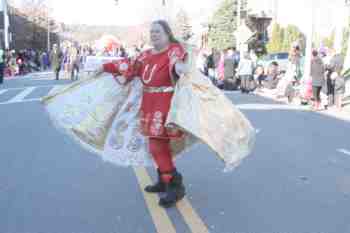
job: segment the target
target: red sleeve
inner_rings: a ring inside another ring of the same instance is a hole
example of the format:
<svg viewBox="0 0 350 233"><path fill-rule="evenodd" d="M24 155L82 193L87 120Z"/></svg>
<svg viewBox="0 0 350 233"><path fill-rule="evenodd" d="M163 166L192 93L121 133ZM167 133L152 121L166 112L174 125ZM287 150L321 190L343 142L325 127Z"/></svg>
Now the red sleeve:
<svg viewBox="0 0 350 233"><path fill-rule="evenodd" d="M110 62L111 63L107 63L103 64L103 68L104 72L115 74L118 73L118 68L116 63Z"/></svg>
<svg viewBox="0 0 350 233"><path fill-rule="evenodd" d="M137 76L137 68L136 63L135 61L131 61L128 59L122 59L120 60L104 64L103 67L104 71L108 73L112 73L114 76L118 76L121 75L125 77L127 81L129 81L136 76Z"/></svg>
<svg viewBox="0 0 350 233"><path fill-rule="evenodd" d="M185 61L187 57L187 53L183 46L180 44L174 44L170 47L168 55L170 63L169 66L169 73L173 83L177 83L176 82L179 78L175 71L175 66L176 62L181 61Z"/></svg>
<svg viewBox="0 0 350 233"><path fill-rule="evenodd" d="M184 61L186 59L187 55L187 53L183 46L180 44L172 44L169 51L169 58L175 57L175 64L176 62L177 61Z"/></svg>

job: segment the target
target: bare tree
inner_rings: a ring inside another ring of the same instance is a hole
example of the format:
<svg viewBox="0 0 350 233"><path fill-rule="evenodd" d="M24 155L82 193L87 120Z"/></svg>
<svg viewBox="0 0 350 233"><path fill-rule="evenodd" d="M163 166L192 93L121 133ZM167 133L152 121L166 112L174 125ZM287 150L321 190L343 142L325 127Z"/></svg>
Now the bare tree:
<svg viewBox="0 0 350 233"><path fill-rule="evenodd" d="M42 44L45 40L46 42L45 37L46 36L45 29L47 32L48 24L48 23L53 24L48 20L49 14L48 1L46 0L23 0L21 8L21 11L26 15L30 25L30 31L27 33L31 35L31 43L33 48L35 48L42 47L41 42Z"/></svg>

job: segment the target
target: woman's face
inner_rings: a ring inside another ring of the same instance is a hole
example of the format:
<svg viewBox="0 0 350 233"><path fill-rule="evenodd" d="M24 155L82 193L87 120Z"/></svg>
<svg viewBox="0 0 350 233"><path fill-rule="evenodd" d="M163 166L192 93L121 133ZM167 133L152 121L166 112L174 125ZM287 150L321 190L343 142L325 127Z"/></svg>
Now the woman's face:
<svg viewBox="0 0 350 233"><path fill-rule="evenodd" d="M170 43L169 38L169 37L166 33L163 28L160 24L155 23L151 25L150 36L151 42L154 48L159 50L160 49L164 49Z"/></svg>

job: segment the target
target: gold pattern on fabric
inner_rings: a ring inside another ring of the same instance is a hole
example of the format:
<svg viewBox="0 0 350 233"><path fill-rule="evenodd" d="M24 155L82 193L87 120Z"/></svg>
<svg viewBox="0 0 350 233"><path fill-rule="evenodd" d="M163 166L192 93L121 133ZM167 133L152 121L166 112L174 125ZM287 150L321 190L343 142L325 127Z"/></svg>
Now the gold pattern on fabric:
<svg viewBox="0 0 350 233"><path fill-rule="evenodd" d="M228 170L232 169L239 165L242 160L251 153L255 143L255 130L247 119L218 88L217 88L192 65L192 69L190 73L182 76L177 83L170 110L167 120L167 124L173 124L185 131L187 135L191 135L208 145L225 163ZM194 62L193 58L188 62ZM181 143L177 142L180 147Z"/></svg>

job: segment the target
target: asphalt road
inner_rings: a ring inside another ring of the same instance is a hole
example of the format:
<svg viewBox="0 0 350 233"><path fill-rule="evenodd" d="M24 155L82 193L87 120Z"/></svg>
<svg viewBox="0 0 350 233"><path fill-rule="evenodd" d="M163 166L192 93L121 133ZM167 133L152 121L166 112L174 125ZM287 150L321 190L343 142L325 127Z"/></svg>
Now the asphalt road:
<svg viewBox="0 0 350 233"><path fill-rule="evenodd" d="M175 208L165 211L156 205L157 195L143 195L142 186L148 182L149 174L154 180L155 174L153 169L120 168L104 162L98 157L83 150L59 132L54 129L38 100L56 86L67 84L68 80L54 81L48 74L7 81L0 89L0 233L170 233L174 232L187 233L350 233L350 123L312 112L303 111L252 95L242 95L236 92L227 94L232 101L240 107L256 128L258 133L256 149L233 173L223 173L223 165L204 144L194 148L185 156L177 160L178 169L183 173L188 194L186 199Z"/></svg>

